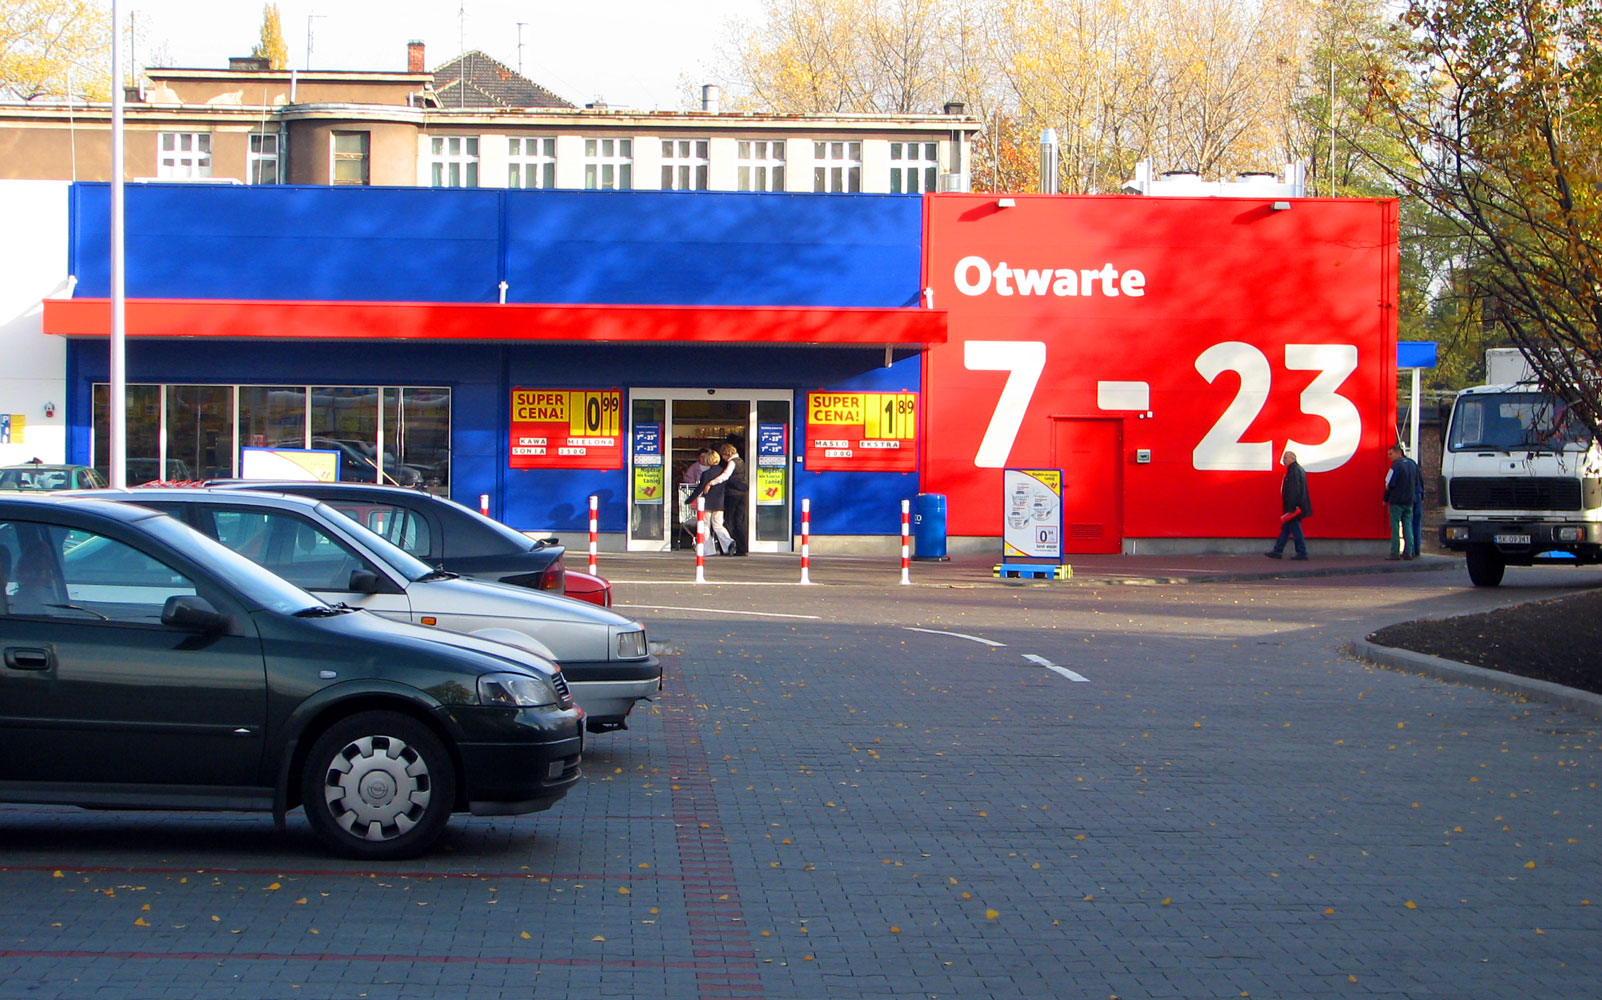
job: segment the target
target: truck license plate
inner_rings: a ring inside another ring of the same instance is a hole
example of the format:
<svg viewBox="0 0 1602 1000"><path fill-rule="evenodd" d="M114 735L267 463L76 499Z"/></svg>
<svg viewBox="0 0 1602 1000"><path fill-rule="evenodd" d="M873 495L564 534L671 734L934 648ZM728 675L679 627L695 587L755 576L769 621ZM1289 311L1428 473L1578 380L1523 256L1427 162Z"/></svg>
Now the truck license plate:
<svg viewBox="0 0 1602 1000"><path fill-rule="evenodd" d="M1495 534L1494 539L1495 543L1505 545L1526 545L1530 544L1532 540L1531 535L1527 534Z"/></svg>

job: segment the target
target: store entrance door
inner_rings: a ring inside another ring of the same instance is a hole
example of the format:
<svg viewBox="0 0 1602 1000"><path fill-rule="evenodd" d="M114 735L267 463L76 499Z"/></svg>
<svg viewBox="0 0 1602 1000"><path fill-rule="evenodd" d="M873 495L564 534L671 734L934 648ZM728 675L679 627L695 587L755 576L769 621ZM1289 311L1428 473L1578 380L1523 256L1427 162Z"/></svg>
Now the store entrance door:
<svg viewBox="0 0 1602 1000"><path fill-rule="evenodd" d="M745 464L746 495L727 495L724 523L742 550L753 552L789 551L791 545L790 500L791 391L703 389L637 389L630 392L630 468L631 496L628 547L629 551L663 551L694 548L695 522L693 506L686 502L696 484L684 482L701 448L732 444Z"/></svg>

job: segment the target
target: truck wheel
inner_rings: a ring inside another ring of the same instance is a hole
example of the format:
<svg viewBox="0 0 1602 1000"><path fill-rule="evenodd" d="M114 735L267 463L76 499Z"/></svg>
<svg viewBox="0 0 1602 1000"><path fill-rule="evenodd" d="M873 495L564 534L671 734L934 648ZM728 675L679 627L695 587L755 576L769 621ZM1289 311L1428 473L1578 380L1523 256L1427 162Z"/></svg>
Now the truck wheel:
<svg viewBox="0 0 1602 1000"><path fill-rule="evenodd" d="M456 781L452 759L441 741L426 726L402 714L383 711L363 712L335 724L314 743L304 765L301 790L305 814L317 835L333 852L365 860L386 860L413 857L425 851L440 836L454 808Z"/></svg>
<svg viewBox="0 0 1602 1000"><path fill-rule="evenodd" d="M1494 547L1483 545L1475 545L1468 549L1466 555L1466 563L1471 582L1477 587L1496 587L1502 581L1505 569L1505 562L1499 552Z"/></svg>

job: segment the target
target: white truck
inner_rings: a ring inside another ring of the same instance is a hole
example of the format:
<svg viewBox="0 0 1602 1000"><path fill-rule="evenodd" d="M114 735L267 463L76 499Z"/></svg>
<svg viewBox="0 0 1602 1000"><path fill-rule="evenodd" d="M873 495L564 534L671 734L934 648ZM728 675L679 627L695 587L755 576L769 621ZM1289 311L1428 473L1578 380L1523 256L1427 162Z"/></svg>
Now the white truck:
<svg viewBox="0 0 1602 1000"><path fill-rule="evenodd" d="M1542 390L1522 354L1514 349L1487 351L1488 384L1463 390L1454 401L1442 453L1445 517L1439 536L1446 549L1464 552L1471 581L1476 586L1497 586L1507 565L1565 564L1576 565L1602 562L1602 452L1588 429L1569 412L1560 396Z"/></svg>

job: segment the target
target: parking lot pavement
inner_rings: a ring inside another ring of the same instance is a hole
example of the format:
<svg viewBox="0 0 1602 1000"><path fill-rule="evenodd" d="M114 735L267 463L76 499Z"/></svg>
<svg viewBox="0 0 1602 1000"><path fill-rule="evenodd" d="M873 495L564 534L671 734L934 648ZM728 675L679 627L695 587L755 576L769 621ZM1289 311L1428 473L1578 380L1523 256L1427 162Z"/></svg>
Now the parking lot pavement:
<svg viewBox="0 0 1602 1000"><path fill-rule="evenodd" d="M906 998L1602 996L1602 849L1595 828L1602 761L1595 723L1560 710L1363 664L1340 652L1354 634L1425 612L1451 613L1513 598L1463 587L1450 573L1402 573L1167 587L715 587L646 582L619 589L667 652L668 689L655 710L588 744L585 782L550 813L514 818L455 818L441 850L414 862L363 867L323 856L297 814L283 837L258 816L94 813L0 806L0 905L6 914L0 997L433 997Z"/></svg>

